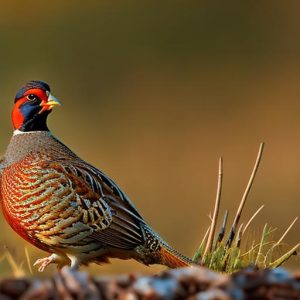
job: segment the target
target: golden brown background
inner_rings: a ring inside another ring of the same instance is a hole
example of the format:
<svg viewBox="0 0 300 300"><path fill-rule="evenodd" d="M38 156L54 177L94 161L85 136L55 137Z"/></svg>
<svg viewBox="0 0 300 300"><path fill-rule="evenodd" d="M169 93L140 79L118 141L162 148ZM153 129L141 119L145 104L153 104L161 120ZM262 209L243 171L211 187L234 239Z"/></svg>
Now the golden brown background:
<svg viewBox="0 0 300 300"><path fill-rule="evenodd" d="M218 156L224 156L224 184L222 210L229 208L233 216L248 179L260 141L266 141L265 154L245 210L245 221L261 203L267 205L256 221L253 231L257 235L265 222L278 229L278 238L294 217L299 215L300 181L300 83L300 34L300 1L58 1L1 1L0 36L0 51L1 131L0 148L3 153L12 132L10 116L14 95L20 86L30 79L39 79L50 83L54 95L63 101L63 107L59 108L51 115L49 124L54 134L81 156L110 175L128 194L149 223L173 246L188 256L193 255L209 222L207 215L212 209L216 187ZM28 247L32 261L43 254L17 237L5 223L1 214L0 250L5 244L20 264L24 259L24 245ZM100 274L130 271L155 272L161 267L147 268L137 263L115 261L110 265L93 268L93 272ZM299 241L299 222L285 240L291 245ZM12 274L8 263L3 261L0 265L0 276ZM299 267L299 261L293 260L290 266Z"/></svg>

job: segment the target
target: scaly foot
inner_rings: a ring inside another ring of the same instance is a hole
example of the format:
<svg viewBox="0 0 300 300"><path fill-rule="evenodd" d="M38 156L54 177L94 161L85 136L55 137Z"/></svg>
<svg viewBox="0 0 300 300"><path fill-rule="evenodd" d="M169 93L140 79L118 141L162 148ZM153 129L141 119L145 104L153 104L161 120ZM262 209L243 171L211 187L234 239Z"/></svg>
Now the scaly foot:
<svg viewBox="0 0 300 300"><path fill-rule="evenodd" d="M50 256L36 260L33 266L40 265L38 269L39 272L43 272L46 267L51 263L56 263L58 261L59 257L59 256L55 254L51 254Z"/></svg>

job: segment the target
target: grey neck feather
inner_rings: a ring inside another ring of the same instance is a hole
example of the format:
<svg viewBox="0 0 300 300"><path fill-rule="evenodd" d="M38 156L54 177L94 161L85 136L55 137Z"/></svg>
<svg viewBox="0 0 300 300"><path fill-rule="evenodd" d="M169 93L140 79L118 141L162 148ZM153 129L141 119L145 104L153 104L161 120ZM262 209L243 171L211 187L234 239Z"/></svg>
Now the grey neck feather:
<svg viewBox="0 0 300 300"><path fill-rule="evenodd" d="M48 131L17 132L15 131L11 139L6 151L2 165L2 167L6 167L14 163L19 161L29 154L32 153L42 152L48 155L50 159L53 158L53 159L63 157L70 156L74 158L77 157L70 149L63 144L57 139Z"/></svg>

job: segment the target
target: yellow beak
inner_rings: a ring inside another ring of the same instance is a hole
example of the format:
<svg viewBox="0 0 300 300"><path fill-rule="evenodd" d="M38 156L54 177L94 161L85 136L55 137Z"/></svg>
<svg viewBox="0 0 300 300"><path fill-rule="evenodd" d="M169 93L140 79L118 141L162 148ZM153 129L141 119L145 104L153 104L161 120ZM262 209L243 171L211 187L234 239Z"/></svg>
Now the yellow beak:
<svg viewBox="0 0 300 300"><path fill-rule="evenodd" d="M39 112L39 114L46 110L51 110L54 106L61 105L61 104L60 100L59 100L53 96L50 92L47 92L48 97L47 101L42 101L40 105L42 108Z"/></svg>
<svg viewBox="0 0 300 300"><path fill-rule="evenodd" d="M51 109L55 106L57 105L61 105L61 104L60 100L55 97L50 93L48 95L48 100L46 104L48 107L49 105L49 109Z"/></svg>

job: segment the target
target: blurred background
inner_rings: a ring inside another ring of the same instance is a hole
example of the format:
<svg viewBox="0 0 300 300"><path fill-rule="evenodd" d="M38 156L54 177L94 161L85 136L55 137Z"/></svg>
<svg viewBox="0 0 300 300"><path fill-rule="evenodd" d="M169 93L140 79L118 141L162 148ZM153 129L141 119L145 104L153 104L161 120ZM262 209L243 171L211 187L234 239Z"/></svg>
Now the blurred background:
<svg viewBox="0 0 300 300"><path fill-rule="evenodd" d="M55 110L49 119L49 125L53 133L79 155L111 176L130 197L149 224L177 249L188 256L193 256L209 224L208 214L212 211L216 192L218 159L220 155L224 158L224 180L221 210L230 209L230 221L236 210L252 169L260 142L266 143L263 160L245 208L243 220L247 220L262 203L266 206L251 229L257 236L265 223L278 228L274 238L279 238L295 216L299 215L300 183L300 40L299 1L176 1L67 1L53 0L49 2L24 0L1 1L0 36L0 78L1 106L0 115L1 129L0 150L4 152L12 132L10 115L16 91L28 80L39 79L49 83L55 96L63 101L63 106ZM46 254L27 244L10 229L1 216L0 254L7 247L18 263L26 265L24 250L26 246L32 261ZM91 267L94 274L111 274L131 271L153 273L164 268L155 266L148 268L134 262L114 260L111 265ZM291 246L299 241L299 221L284 241ZM0 276L6 276L12 273L8 263L3 260L0 264ZM300 269L300 260L293 259L288 266ZM53 272L55 267L51 266L47 272Z"/></svg>

